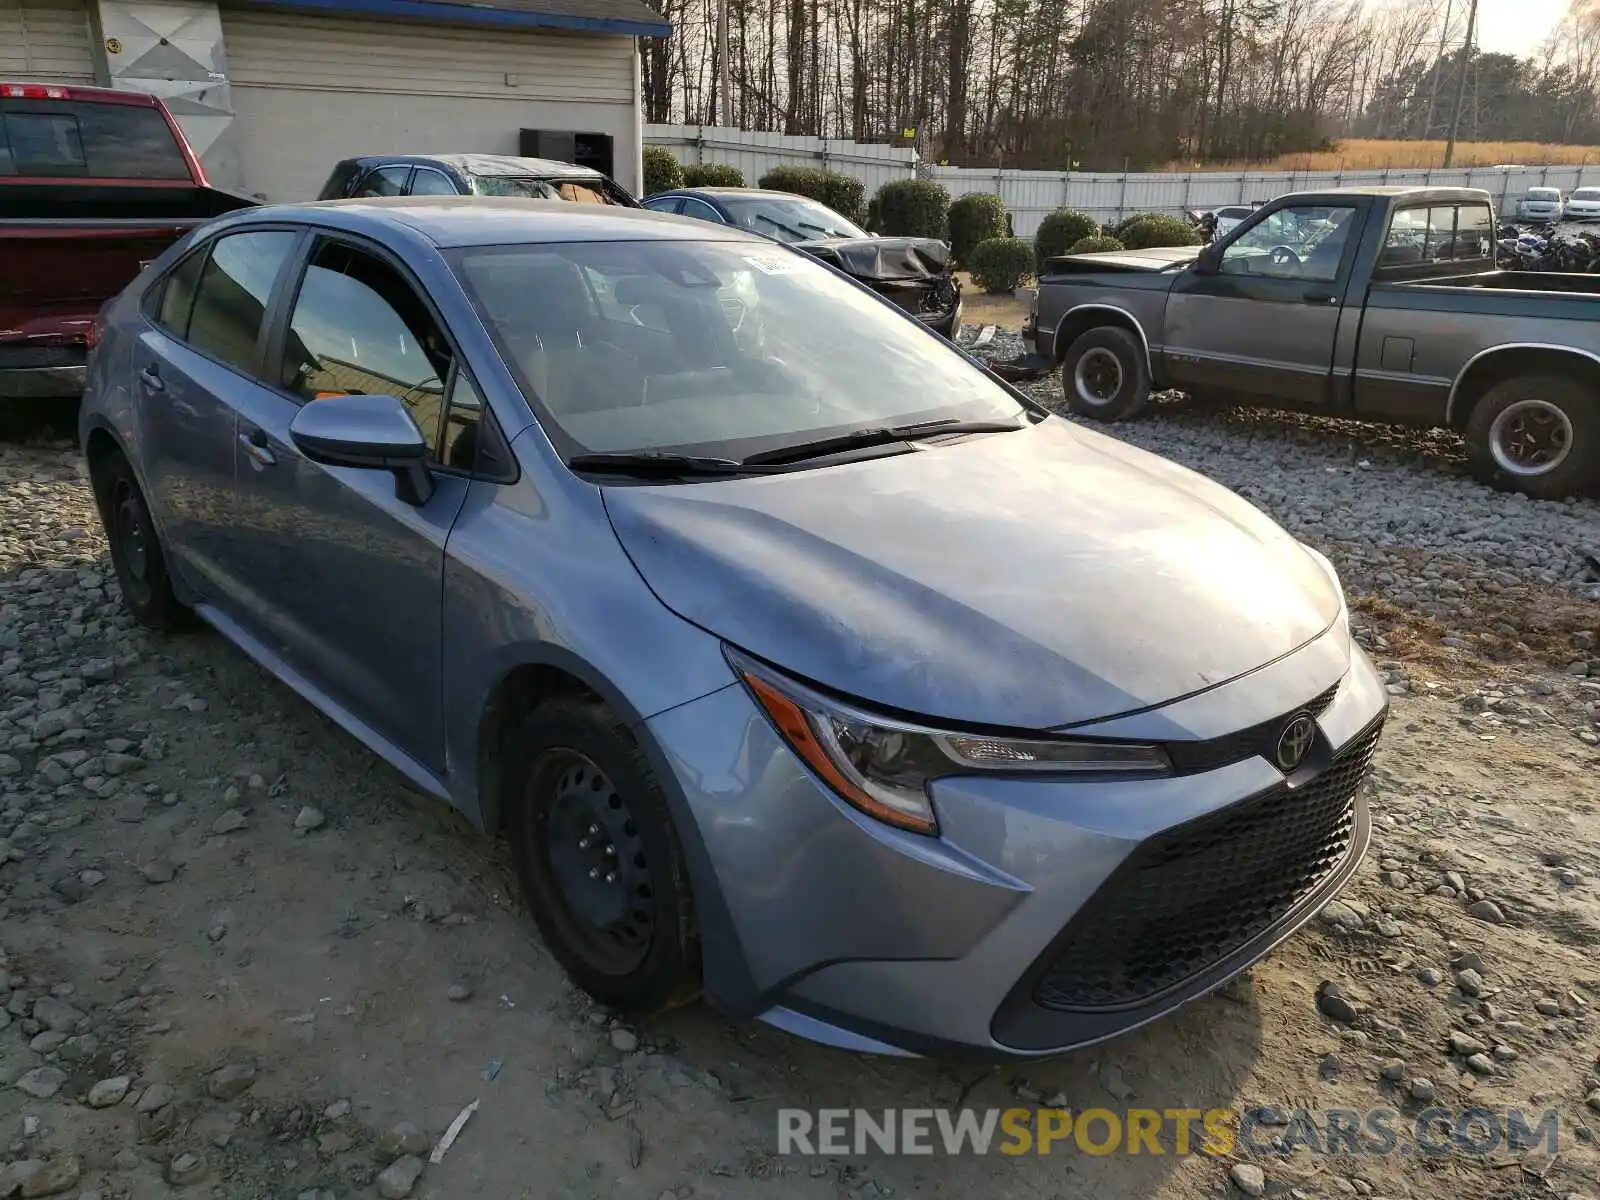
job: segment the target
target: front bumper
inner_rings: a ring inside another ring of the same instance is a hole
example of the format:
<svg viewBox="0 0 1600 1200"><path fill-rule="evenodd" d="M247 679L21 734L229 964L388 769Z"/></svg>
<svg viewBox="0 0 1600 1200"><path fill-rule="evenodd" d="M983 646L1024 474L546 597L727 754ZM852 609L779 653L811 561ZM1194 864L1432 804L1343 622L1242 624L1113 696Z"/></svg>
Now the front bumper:
<svg viewBox="0 0 1600 1200"><path fill-rule="evenodd" d="M747 994L710 998L737 1015L752 1015L819 1041L887 1053L1022 1058L1057 1054L1123 1033L1208 993L1294 932L1336 893L1358 866L1370 833L1359 785L1388 705L1383 682L1359 648L1329 647L1333 633L1294 656L1200 697L1131 719L1149 729L1188 730L1213 750L1237 735L1230 714L1248 713L1249 725L1276 729L1262 703L1287 716L1321 693L1316 750L1289 779L1263 758L1242 750L1194 759L1189 773L1158 779L1094 782L991 777L950 778L932 787L942 833L934 839L887 828L839 801L809 775L738 686L651 719L704 845L707 877L695 887L715 889L733 930L721 952L737 955Z"/></svg>

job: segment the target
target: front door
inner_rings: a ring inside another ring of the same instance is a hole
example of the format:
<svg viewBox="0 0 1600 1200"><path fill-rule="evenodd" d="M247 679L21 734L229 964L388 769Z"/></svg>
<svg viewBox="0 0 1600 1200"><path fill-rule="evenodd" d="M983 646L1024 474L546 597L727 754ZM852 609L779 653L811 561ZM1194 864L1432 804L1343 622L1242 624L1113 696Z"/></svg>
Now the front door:
<svg viewBox="0 0 1600 1200"><path fill-rule="evenodd" d="M441 602L445 542L471 482L466 472L450 469L448 403L472 388L429 304L397 265L375 249L332 238L315 240L283 329L271 342L268 382L239 409L237 560L256 613L289 663L358 719L434 773L443 773ZM433 495L419 506L401 500L390 472L318 465L295 449L288 428L298 410L332 394L394 394L406 404L430 445L437 465Z"/></svg>
<svg viewBox="0 0 1600 1200"><path fill-rule="evenodd" d="M1228 242L1214 271L1186 270L1173 284L1166 310L1162 356L1167 376L1177 388L1319 407L1329 403L1334 346L1359 233L1360 215L1354 206L1304 205L1279 209Z"/></svg>

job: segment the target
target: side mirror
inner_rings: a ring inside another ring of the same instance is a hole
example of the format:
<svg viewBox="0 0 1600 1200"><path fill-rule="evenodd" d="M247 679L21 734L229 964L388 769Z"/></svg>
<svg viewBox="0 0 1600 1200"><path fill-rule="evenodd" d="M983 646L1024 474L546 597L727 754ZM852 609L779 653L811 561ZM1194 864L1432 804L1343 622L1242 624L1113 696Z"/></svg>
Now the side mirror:
<svg viewBox="0 0 1600 1200"><path fill-rule="evenodd" d="M433 479L427 467L428 448L425 439L402 402L391 395L333 395L302 406L288 427L291 440L306 457L323 465L391 471L396 479L396 496L404 502L419 507L433 495Z"/></svg>
<svg viewBox="0 0 1600 1200"><path fill-rule="evenodd" d="M1222 253L1220 246L1213 244L1202 247L1193 266L1197 274L1216 274L1220 269Z"/></svg>

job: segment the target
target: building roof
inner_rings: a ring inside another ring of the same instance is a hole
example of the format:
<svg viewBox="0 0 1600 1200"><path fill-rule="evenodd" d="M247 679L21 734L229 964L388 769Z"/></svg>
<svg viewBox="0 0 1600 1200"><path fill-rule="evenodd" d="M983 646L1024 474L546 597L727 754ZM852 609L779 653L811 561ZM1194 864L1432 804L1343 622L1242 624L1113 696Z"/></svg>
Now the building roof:
<svg viewBox="0 0 1600 1200"><path fill-rule="evenodd" d="M385 18L511 28L538 28L644 37L669 36L672 24L643 0L244 0L248 5L362 15Z"/></svg>

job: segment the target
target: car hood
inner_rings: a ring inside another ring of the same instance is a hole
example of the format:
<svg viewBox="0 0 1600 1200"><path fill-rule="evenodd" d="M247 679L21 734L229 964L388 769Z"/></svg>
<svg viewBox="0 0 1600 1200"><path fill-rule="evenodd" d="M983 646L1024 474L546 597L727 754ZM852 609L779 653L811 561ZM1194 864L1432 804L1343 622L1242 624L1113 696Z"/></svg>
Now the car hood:
<svg viewBox="0 0 1600 1200"><path fill-rule="evenodd" d="M1337 619L1342 601L1328 572L1285 532L1234 493L1168 461L1052 417L1025 431L976 437L882 458L791 473L690 484L609 487L603 494L615 532L648 585L677 614L743 649L815 684L887 709L965 724L1035 730L1077 724L1154 706L1212 687L1271 662L1314 639Z"/></svg>
<svg viewBox="0 0 1600 1200"><path fill-rule="evenodd" d="M948 245L936 239L913 237L881 237L877 238L842 238L822 239L793 243L794 248L804 251L862 280L913 280L938 278L950 272Z"/></svg>

